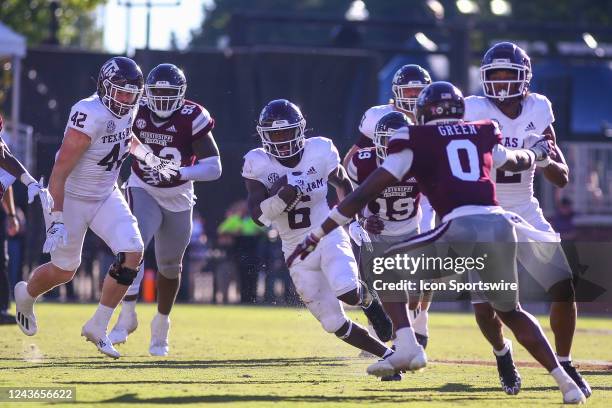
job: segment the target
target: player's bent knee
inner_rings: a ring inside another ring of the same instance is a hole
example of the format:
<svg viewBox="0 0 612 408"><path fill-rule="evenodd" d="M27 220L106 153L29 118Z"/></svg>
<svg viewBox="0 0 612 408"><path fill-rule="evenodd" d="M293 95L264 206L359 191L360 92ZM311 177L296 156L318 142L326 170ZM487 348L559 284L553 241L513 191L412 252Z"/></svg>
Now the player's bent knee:
<svg viewBox="0 0 612 408"><path fill-rule="evenodd" d="M178 279L181 274L182 269L180 265L174 265L170 266L167 266L159 267L159 273L165 278L171 280Z"/></svg>
<svg viewBox="0 0 612 408"><path fill-rule="evenodd" d="M492 306L488 303L484 302L486 303L477 303L473 304L473 308L477 319L484 319L488 320L496 318L495 317L495 311Z"/></svg>
<svg viewBox="0 0 612 408"><path fill-rule="evenodd" d="M76 272L77 267L71 270L65 269L58 266L52 263L51 265L53 269L53 273L57 276L60 281L64 283L70 282L74 277Z"/></svg>
<svg viewBox="0 0 612 408"><path fill-rule="evenodd" d="M138 273L138 269L130 268L124 265L127 261L127 255L131 255L129 253L127 254L120 252L115 261L111 266L108 273L111 278L115 279L118 283L122 285L129 286L132 284Z"/></svg>
<svg viewBox="0 0 612 408"><path fill-rule="evenodd" d="M320 318L320 322L326 332L331 333L335 333L339 331L348 321L348 320L344 314L330 314Z"/></svg>
<svg viewBox="0 0 612 408"><path fill-rule="evenodd" d="M549 289L549 294L553 302L573 302L575 298L575 291L572 279L568 279L556 283Z"/></svg>

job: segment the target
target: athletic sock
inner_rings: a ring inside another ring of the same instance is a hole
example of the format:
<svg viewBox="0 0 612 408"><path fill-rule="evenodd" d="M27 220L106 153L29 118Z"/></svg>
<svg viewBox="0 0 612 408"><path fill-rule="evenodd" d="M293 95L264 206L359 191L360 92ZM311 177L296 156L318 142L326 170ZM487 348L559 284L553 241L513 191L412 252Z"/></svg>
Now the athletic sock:
<svg viewBox="0 0 612 408"><path fill-rule="evenodd" d="M413 329L417 333L424 336L428 336L428 310L421 310L417 315L412 324Z"/></svg>
<svg viewBox="0 0 612 408"><path fill-rule="evenodd" d="M395 344L399 349L404 347L408 350L412 349L419 346L416 339L413 328L411 327L404 327L396 330L396 337Z"/></svg>
<svg viewBox="0 0 612 408"><path fill-rule="evenodd" d="M508 339L504 339L504 346L501 350L497 350L493 349L494 354L499 357L503 356L504 355L508 352L509 352L511 348L511 344L509 340Z"/></svg>
<svg viewBox="0 0 612 408"><path fill-rule="evenodd" d="M391 355L394 351L391 349L387 349L387 350L383 356L382 358L384 359Z"/></svg>
<svg viewBox="0 0 612 408"><path fill-rule="evenodd" d="M562 368L558 366L550 372L551 376L554 378L558 385L560 390L564 393L571 389L577 386L572 379Z"/></svg>
<svg viewBox="0 0 612 408"><path fill-rule="evenodd" d="M557 358L560 363L565 362L570 362L571 364L571 355L565 356L559 356L558 354Z"/></svg>
<svg viewBox="0 0 612 408"><path fill-rule="evenodd" d="M107 329L111 318L114 311L114 308L109 307L99 304L97 309L92 319L95 323Z"/></svg>
<svg viewBox="0 0 612 408"><path fill-rule="evenodd" d="M132 301L125 301L125 299L122 303L122 306L121 313L133 313L135 312L136 300Z"/></svg>

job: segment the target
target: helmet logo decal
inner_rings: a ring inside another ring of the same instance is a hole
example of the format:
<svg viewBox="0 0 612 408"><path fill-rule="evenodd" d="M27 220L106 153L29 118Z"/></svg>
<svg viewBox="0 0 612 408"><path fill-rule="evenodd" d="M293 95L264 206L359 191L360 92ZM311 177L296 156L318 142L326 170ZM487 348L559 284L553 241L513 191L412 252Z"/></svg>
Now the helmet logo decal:
<svg viewBox="0 0 612 408"><path fill-rule="evenodd" d="M112 59L106 63L101 69L105 77L112 78L117 71L119 71L119 68L117 64L114 59Z"/></svg>

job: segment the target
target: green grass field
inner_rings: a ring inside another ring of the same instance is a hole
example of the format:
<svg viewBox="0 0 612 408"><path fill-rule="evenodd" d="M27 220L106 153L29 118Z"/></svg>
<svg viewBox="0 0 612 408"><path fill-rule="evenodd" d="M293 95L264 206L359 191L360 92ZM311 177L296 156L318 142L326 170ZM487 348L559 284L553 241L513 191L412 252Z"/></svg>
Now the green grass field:
<svg viewBox="0 0 612 408"><path fill-rule="evenodd" d="M401 382L385 383L366 375L365 368L373 360L358 358L356 350L323 331L315 320L305 309L184 305L177 306L172 315L171 356L162 359L148 356L149 323L155 311L152 305L139 305L140 327L119 350L124 356L116 361L102 356L95 348L80 337L81 326L94 311L96 305L72 305L38 304L39 333L33 337L25 337L16 326L0 326L0 386L39 387L76 387L77 406L117 406L132 407L136 404L156 406L184 404L242 407L285 406L365 406L488 406L501 403L506 407L560 405L562 399L552 378L532 360L515 341L515 357L523 378L523 389L517 397L501 393L490 347L481 336L471 315L432 313L431 318L431 336L428 351L430 363L425 371L406 375ZM612 407L612 319L580 318L573 354L593 388L594 394L588 401L590 406ZM355 312L354 317L363 323L365 317ZM15 406L15 403L0 402L0 406Z"/></svg>

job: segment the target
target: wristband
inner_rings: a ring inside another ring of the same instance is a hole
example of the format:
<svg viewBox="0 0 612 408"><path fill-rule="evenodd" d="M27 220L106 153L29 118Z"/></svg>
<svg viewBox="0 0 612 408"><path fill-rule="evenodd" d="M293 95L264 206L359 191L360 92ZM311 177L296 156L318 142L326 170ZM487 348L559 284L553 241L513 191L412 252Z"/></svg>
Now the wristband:
<svg viewBox="0 0 612 408"><path fill-rule="evenodd" d="M32 183L36 183L36 181L26 170L20 177L20 181L26 186L27 186Z"/></svg>
<svg viewBox="0 0 612 408"><path fill-rule="evenodd" d="M350 222L353 218L351 217L347 217L342 214L338 211L337 206L330 211L328 218L329 218L335 222L340 226L342 226Z"/></svg>

